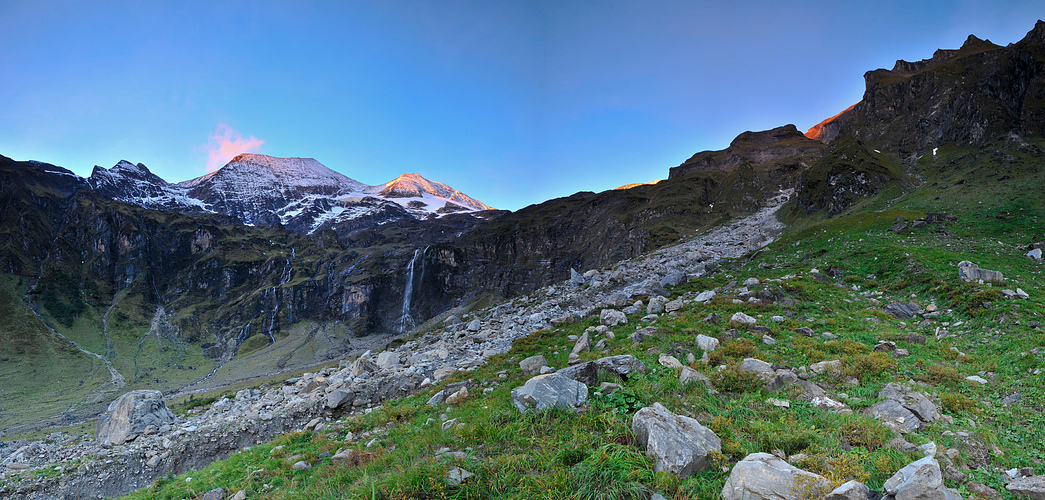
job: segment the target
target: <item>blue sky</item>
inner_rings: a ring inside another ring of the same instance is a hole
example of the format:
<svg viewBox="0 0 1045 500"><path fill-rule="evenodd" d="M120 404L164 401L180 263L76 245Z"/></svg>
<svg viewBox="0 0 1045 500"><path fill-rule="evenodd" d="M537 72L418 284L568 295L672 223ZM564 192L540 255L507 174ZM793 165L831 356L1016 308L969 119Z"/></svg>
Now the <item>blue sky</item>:
<svg viewBox="0 0 1045 500"><path fill-rule="evenodd" d="M970 33L1002 45L1020 40L1045 10L1045 1L876 2L534 1L433 1L65 2L0 0L0 155L55 163L86 177L95 164L109 168L121 159L142 163L170 182L204 175L210 157L239 148L276 156L310 157L363 183L378 184L410 171L445 183L493 206L513 210L554 197L658 179L697 151L724 148L738 133L794 123L802 131L861 99L864 71L930 57L936 48L958 48Z"/></svg>

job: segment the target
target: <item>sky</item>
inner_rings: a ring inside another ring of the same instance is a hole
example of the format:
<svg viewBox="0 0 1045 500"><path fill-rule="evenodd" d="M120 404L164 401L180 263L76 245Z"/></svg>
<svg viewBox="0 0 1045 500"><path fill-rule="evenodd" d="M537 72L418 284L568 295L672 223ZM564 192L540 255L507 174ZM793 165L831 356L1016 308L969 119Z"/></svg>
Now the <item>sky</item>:
<svg viewBox="0 0 1045 500"><path fill-rule="evenodd" d="M170 183L184 181L217 169L240 151L283 157L310 157L360 182L377 185L410 171L444 183L490 205L511 210L580 191L597 191L665 178L669 170L699 151L724 149L737 134L794 124L802 131L861 100L864 72L906 60L928 59L937 48L958 48L970 33L1002 45L1019 41L1045 13L1045 1L744 1L615 0L401 1L94 1L0 0L0 154L14 159L46 161L88 177L96 164L109 169L122 159L143 164Z"/></svg>

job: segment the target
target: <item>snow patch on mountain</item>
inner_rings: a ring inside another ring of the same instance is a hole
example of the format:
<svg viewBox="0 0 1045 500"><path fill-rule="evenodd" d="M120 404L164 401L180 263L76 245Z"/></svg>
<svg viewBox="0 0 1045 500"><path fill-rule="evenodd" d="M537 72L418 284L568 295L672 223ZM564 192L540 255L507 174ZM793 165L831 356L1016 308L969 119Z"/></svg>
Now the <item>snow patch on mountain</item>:
<svg viewBox="0 0 1045 500"><path fill-rule="evenodd" d="M246 224L282 224L290 229L307 234L326 228L334 228L365 217L370 224L382 224L408 217L424 220L454 213L467 213L494 209L442 183L428 180L414 173L403 174L392 181L375 186L367 185L330 169L312 158L279 158L256 154L240 154L216 172L175 184L168 183L148 170L144 165L121 161L109 170L96 166L89 180L92 187L110 197L147 208L188 212L215 212L237 217Z"/></svg>

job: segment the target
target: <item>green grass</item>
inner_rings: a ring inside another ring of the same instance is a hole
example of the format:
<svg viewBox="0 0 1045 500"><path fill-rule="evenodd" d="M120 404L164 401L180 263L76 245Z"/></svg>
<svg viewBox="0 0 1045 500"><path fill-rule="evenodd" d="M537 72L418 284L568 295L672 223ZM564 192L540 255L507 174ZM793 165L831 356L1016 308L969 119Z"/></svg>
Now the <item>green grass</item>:
<svg viewBox="0 0 1045 500"><path fill-rule="evenodd" d="M925 181L916 189L884 191L834 216L797 217L782 238L750 260L745 258L674 290L675 298L755 277L764 280L755 290L769 289L788 297L794 304L734 304L728 294L655 322L659 335L634 347L626 337L641 325L638 316L616 329L607 353L584 353L583 360L617 354L634 354L651 368L646 375L631 377L617 396L594 396L581 412L560 410L520 414L510 402L510 390L526 382L516 364L525 357L543 353L552 367L564 367L572 344L567 335L580 335L595 319L540 332L516 341L511 352L494 357L473 372L454 374L446 383L471 379L478 386L460 406L431 408L424 403L443 383L422 394L392 402L372 413L341 420L322 432L292 433L187 475L164 479L129 498L186 498L220 485L230 492L246 490L250 498L641 498L655 490L675 499L718 498L731 465L750 453L779 451L806 456L796 464L838 483L856 478L875 488L918 455L896 451L886 445L894 435L880 423L858 413L877 401L877 392L888 382L920 381L954 423L937 422L905 437L916 445L934 440L941 450L957 449L956 466L1009 499L998 471L1028 466L1043 474L1045 432L1045 333L1029 324L1045 320L1043 266L1023 257L1023 245L1045 239L1045 188L1038 158L1002 144L979 150L940 149L936 158L922 159L910 174ZM678 382L678 371L657 365L657 355L675 347L699 353L694 337L698 332L724 341L711 360L730 368L749 356L796 368L825 360L842 360L843 374L813 377L857 412L851 415L822 411L801 400L795 385L772 394L736 370L692 365L717 383L718 393ZM715 431L723 442L714 467L687 479L656 472L630 432L630 417L638 408L659 401L674 412L692 416ZM1006 300L995 285L959 283L956 264L963 259L1005 273L1007 288L1020 287L1033 297L1029 300ZM712 311L723 320L739 310L758 317L778 344L763 345L760 334L740 328L728 342L731 326L701 321ZM936 305L940 314L936 321L897 320L878 309L893 300ZM888 230L899 216L909 222L931 211L955 214L958 222L893 232ZM911 356L897 359L871 350L879 340L894 341ZM458 487L444 480L450 467L462 467L476 476ZM982 181L983 170L1006 168L1021 175L1010 179ZM315 466L307 471L291 471L290 455L301 455ZM352 461L334 465L331 454L346 448L355 450ZM982 372L995 380L983 388L964 379ZM443 447L465 452L465 458L438 456L435 451ZM779 408L765 402L770 397L789 400L791 408ZM457 418L462 426L442 429L442 418ZM818 334L811 338L792 332L803 325ZM1004 406L1001 399L1018 392L1020 401ZM823 281L810 275L812 267L833 278ZM936 328L947 329L956 336L936 339ZM347 431L364 436L352 442L342 441ZM969 498L965 485L947 482ZM839 336L835 341L818 336L824 331Z"/></svg>

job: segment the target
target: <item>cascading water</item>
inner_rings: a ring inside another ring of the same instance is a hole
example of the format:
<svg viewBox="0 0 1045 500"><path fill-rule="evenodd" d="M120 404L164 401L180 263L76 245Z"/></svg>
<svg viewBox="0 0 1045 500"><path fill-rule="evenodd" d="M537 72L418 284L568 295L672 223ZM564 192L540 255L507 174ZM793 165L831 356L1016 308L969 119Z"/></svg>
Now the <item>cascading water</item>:
<svg viewBox="0 0 1045 500"><path fill-rule="evenodd" d="M404 297L401 316L398 321L399 333L405 332L408 326L414 326L414 322L410 314L410 307L413 289L413 283L415 263L421 253L421 249L417 249L414 253L413 257L410 261L407 268L407 278L404 293Z"/></svg>
<svg viewBox="0 0 1045 500"><path fill-rule="evenodd" d="M278 289L289 283L292 276L293 269L290 263L290 259L286 259L283 271L282 272L279 284L270 288L273 298L273 304L272 311L267 331L267 334L270 340L270 345L275 343L273 331L274 326L278 318L279 304L279 293ZM292 259L295 253L292 246ZM268 295L269 291L266 291L266 296Z"/></svg>

